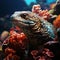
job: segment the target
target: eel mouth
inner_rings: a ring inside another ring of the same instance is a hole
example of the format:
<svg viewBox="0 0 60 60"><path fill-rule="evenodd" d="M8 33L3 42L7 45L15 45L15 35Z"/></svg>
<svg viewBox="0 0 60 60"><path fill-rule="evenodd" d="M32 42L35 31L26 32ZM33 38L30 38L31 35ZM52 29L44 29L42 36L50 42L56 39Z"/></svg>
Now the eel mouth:
<svg viewBox="0 0 60 60"><path fill-rule="evenodd" d="M30 27L35 26L36 23L34 21L30 20L18 20L14 19L13 22L15 24L19 24L27 27L32 26Z"/></svg>

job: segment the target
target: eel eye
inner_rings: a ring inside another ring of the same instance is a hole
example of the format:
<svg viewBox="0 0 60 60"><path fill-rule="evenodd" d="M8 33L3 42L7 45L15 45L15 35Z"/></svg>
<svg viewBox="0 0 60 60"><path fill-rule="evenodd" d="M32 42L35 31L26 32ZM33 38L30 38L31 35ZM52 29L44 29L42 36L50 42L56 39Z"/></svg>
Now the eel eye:
<svg viewBox="0 0 60 60"><path fill-rule="evenodd" d="M29 15L25 13L24 14L20 14L21 17L25 19L27 18L25 17Z"/></svg>

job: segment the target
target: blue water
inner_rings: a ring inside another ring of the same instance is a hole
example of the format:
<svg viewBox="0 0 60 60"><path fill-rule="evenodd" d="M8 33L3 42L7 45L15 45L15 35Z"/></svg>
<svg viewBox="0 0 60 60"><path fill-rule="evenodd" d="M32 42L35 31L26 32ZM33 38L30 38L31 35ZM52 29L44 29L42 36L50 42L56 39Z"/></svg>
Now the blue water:
<svg viewBox="0 0 60 60"><path fill-rule="evenodd" d="M47 4L54 3L57 1L55 0L47 0Z"/></svg>
<svg viewBox="0 0 60 60"><path fill-rule="evenodd" d="M28 6L29 5L33 2L34 3L36 3L36 0L25 0L25 2Z"/></svg>

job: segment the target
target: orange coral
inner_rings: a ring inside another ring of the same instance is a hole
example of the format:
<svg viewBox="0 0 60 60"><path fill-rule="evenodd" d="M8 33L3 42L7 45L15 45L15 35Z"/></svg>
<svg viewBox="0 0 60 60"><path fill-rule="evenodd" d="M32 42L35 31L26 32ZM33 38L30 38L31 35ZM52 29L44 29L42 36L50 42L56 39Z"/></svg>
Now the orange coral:
<svg viewBox="0 0 60 60"><path fill-rule="evenodd" d="M5 56L4 60L19 60L20 58L21 53L23 55L24 54L24 50L27 48L28 40L25 34L21 31L19 27L15 26L16 27L12 27L10 30L10 34L8 38L4 41L4 44L8 44L8 46L4 49L5 55Z"/></svg>
<svg viewBox="0 0 60 60"><path fill-rule="evenodd" d="M53 22L53 24L56 28L60 28L60 14Z"/></svg>
<svg viewBox="0 0 60 60"><path fill-rule="evenodd" d="M38 15L46 20L48 20L49 19L51 15L48 11L46 8L46 10L42 10L40 5L39 4L37 5L33 5L32 10L32 12L38 14Z"/></svg>

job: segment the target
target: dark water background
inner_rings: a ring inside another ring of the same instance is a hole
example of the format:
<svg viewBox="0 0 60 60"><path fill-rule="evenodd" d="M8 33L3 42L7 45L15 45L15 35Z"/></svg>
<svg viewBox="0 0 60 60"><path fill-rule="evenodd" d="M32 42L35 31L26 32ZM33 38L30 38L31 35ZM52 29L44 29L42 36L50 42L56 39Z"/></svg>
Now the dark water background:
<svg viewBox="0 0 60 60"><path fill-rule="evenodd" d="M31 2L29 6L26 4L25 0L0 0L0 17L3 16L7 15L8 14L9 15L15 12L16 11L28 10L32 10L31 9L34 4L40 4L43 10L44 9L49 8L49 4L54 3L52 2L56 2L56 0L35 0L36 2L37 3ZM29 1L27 0L28 2L29 4Z"/></svg>

